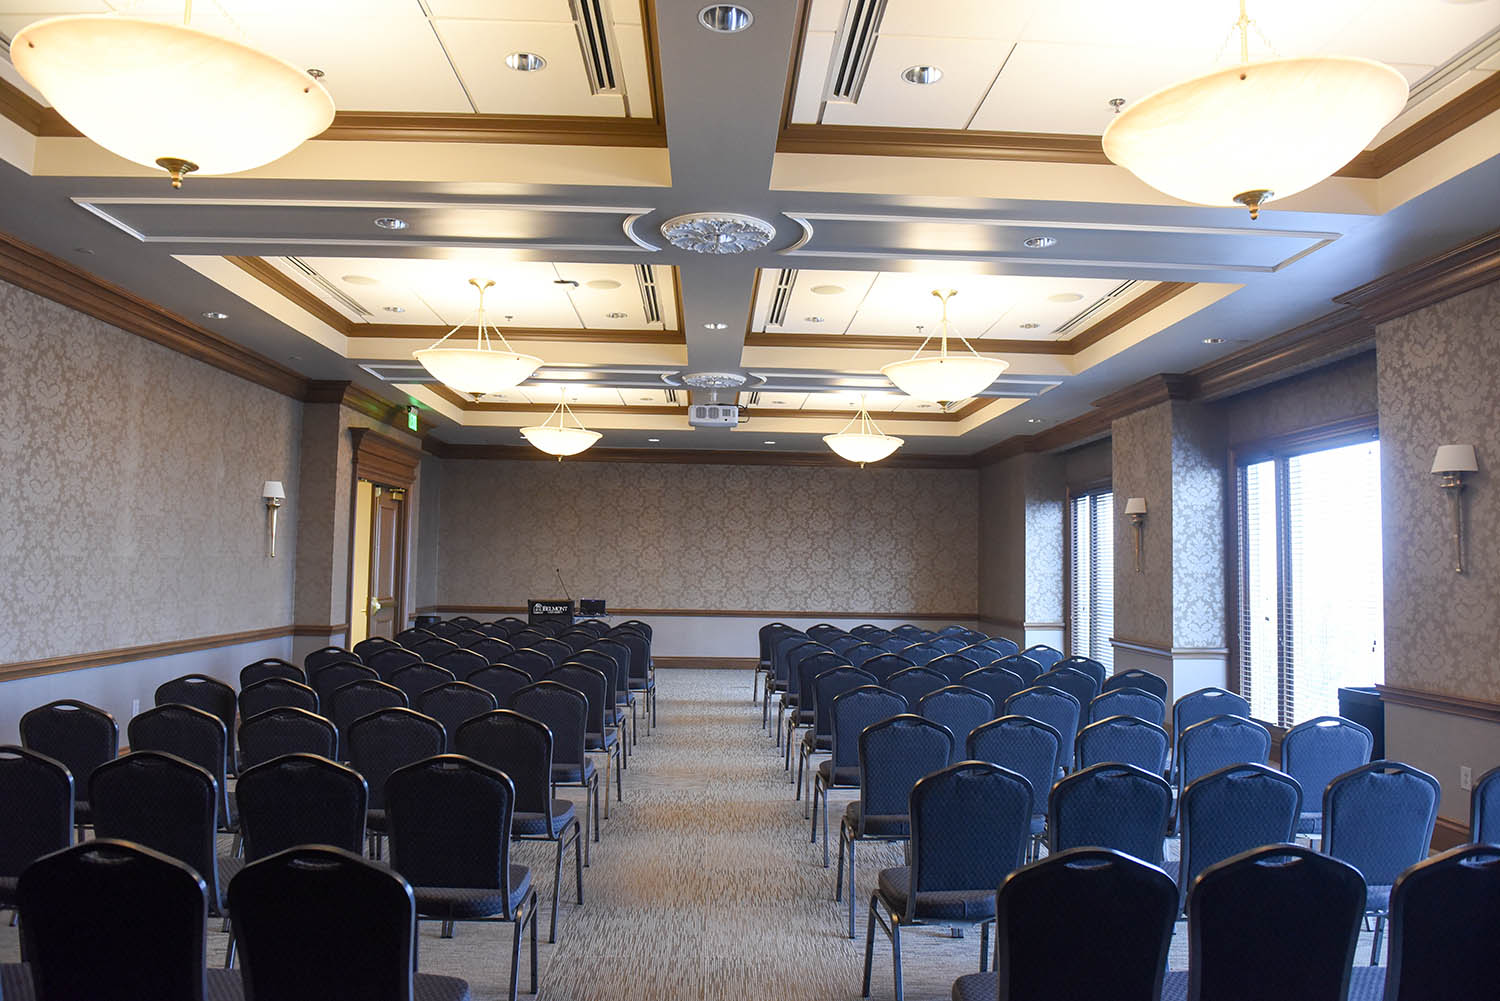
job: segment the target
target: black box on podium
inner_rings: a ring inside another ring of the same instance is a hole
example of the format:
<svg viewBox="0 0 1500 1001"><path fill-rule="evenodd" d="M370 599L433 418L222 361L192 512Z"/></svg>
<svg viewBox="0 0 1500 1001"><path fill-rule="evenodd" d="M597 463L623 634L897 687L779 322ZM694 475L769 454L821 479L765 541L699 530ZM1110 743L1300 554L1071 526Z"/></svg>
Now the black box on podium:
<svg viewBox="0 0 1500 1001"><path fill-rule="evenodd" d="M574 620L574 604L571 600L561 599L529 599L528 604L528 623L535 624L546 622L572 626Z"/></svg>

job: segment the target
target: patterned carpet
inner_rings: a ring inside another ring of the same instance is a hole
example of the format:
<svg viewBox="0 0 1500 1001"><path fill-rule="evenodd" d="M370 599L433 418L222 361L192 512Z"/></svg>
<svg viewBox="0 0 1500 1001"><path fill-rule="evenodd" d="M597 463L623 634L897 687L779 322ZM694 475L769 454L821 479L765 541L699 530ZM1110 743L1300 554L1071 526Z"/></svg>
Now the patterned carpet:
<svg viewBox="0 0 1500 1001"><path fill-rule="evenodd" d="M900 848L865 845L860 848L856 942L845 937L846 906L832 901L834 869L824 869L773 742L759 728L759 708L750 706L749 671L675 669L659 671L660 729L641 740L625 776L625 802L615 804L585 875L586 906L573 905L566 865L557 945L546 945L546 904L542 916L540 997L562 1001L616 1001L623 993L663 1001L745 1001L750 998L808 1001L859 998L867 902L880 866L900 864ZM504 998L507 986L509 926L460 925L453 940L439 939L437 924L421 925L420 969L468 979L476 1001ZM911 1001L948 998L953 979L978 968L978 934L954 940L944 928L912 928L903 935L904 990ZM549 845L522 844L519 861L531 865L543 900L551 900L551 850ZM872 997L893 997L889 944L877 931ZM0 926L0 963L18 959L16 929ZM1179 924L1170 968L1186 968L1186 926ZM209 943L210 964L221 964L225 938L214 924ZM829 825L833 826L849 795L835 793ZM1369 934L1365 934L1356 961L1367 962ZM524 993L528 971L523 947L521 983Z"/></svg>

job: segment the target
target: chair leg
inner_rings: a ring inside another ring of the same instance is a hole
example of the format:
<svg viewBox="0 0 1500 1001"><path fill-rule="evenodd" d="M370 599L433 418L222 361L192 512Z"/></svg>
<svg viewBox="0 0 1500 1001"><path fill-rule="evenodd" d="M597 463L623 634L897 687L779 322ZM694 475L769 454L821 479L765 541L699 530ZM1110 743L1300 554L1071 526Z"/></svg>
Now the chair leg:
<svg viewBox="0 0 1500 1001"><path fill-rule="evenodd" d="M530 995L536 995L538 991L538 937L537 896L534 888L531 897L530 919L531 923L530 952Z"/></svg>
<svg viewBox="0 0 1500 1001"><path fill-rule="evenodd" d="M232 969L236 953L236 938L231 928L226 948L226 953L224 965L224 969Z"/></svg>
<svg viewBox="0 0 1500 1001"><path fill-rule="evenodd" d="M855 850L856 840L852 837L848 840L849 855L848 878L849 931L849 937L852 941L855 937Z"/></svg>
<svg viewBox="0 0 1500 1001"><path fill-rule="evenodd" d="M599 781L597 773L591 784L593 802L594 816L593 838L596 843L600 841L601 830L599 798L600 800L599 787ZM605 815L607 818L607 810Z"/></svg>
<svg viewBox="0 0 1500 1001"><path fill-rule="evenodd" d="M783 699L778 706L775 728L778 749L782 746L782 733L785 722L786 703Z"/></svg>
<svg viewBox="0 0 1500 1001"><path fill-rule="evenodd" d="M586 836L579 822L575 819L575 834L574 838L575 858L576 900L578 905L584 904L583 876L584 852L587 842Z"/></svg>
<svg viewBox="0 0 1500 1001"><path fill-rule="evenodd" d="M988 936L990 927L989 922L982 922L980 926L981 936L980 963L979 972L983 973L988 971Z"/></svg>
<svg viewBox="0 0 1500 1001"><path fill-rule="evenodd" d="M616 789L616 800L623 803L623 788L622 784L624 767L623 737L617 740L616 748L617 747L616 753L620 758L615 771Z"/></svg>
<svg viewBox="0 0 1500 1001"><path fill-rule="evenodd" d="M876 922L878 918L876 910L878 895L872 895L867 922L867 931L864 962L862 997L869 998L871 991L871 982L874 938Z"/></svg>
<svg viewBox="0 0 1500 1001"><path fill-rule="evenodd" d="M901 942L900 938L901 924L899 916L893 914L891 918L891 935L894 989L895 1001L903 1001L903 980L901 960Z"/></svg>
<svg viewBox="0 0 1500 1001"><path fill-rule="evenodd" d="M817 844L817 801L822 787L821 776L815 776L812 785L812 789L809 799L811 808L810 839L811 844ZM804 804L804 809L807 809L808 804ZM809 816L806 812L803 816Z"/></svg>
<svg viewBox="0 0 1500 1001"><path fill-rule="evenodd" d="M604 819L608 819L610 815L610 775L611 759L612 755L606 750L604 754L604 802L603 815Z"/></svg>
<svg viewBox="0 0 1500 1001"><path fill-rule="evenodd" d="M446 939L450 939L454 937L454 921L445 919L441 923L440 937Z"/></svg>
<svg viewBox="0 0 1500 1001"><path fill-rule="evenodd" d="M1385 922L1384 916L1376 914L1374 934L1371 947L1370 966L1377 966L1379 961Z"/></svg>
<svg viewBox="0 0 1500 1001"><path fill-rule="evenodd" d="M828 830L828 816L830 787L824 787L822 795L823 863L825 869L829 867Z"/></svg>
<svg viewBox="0 0 1500 1001"><path fill-rule="evenodd" d="M566 840L560 836L557 840L551 912L550 930L548 940L549 944L556 943L557 920L563 857Z"/></svg>
<svg viewBox="0 0 1500 1001"><path fill-rule="evenodd" d="M514 924L511 948L511 965L509 991L509 1001L516 1001L519 987L519 970L521 939L524 928L523 916L517 915Z"/></svg>

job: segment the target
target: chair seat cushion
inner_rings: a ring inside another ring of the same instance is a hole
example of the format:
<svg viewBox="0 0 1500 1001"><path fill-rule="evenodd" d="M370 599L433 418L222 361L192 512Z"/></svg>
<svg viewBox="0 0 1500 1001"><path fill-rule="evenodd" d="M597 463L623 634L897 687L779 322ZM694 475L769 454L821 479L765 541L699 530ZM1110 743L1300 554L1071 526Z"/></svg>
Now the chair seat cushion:
<svg viewBox="0 0 1500 1001"><path fill-rule="evenodd" d="M1180 860L1164 859L1160 866L1175 883L1180 883L1181 865Z"/></svg>
<svg viewBox="0 0 1500 1001"><path fill-rule="evenodd" d="M537 837L556 838L574 820L575 810L574 804L570 800L554 799L552 803L552 827L548 829L546 817L541 813L516 811L513 815L513 836L522 837Z"/></svg>
<svg viewBox="0 0 1500 1001"><path fill-rule="evenodd" d="M823 750L832 751L832 734L815 734L814 730L809 730L804 733L802 742L805 747L814 750Z"/></svg>
<svg viewBox="0 0 1500 1001"><path fill-rule="evenodd" d="M1047 819L1045 814L1037 814L1032 817L1030 828L1030 833L1034 836L1040 836L1045 833Z"/></svg>
<svg viewBox="0 0 1500 1001"><path fill-rule="evenodd" d="M825 785L840 788L857 788L859 783L859 775L858 766L845 766L834 769L832 759L827 759L818 764L818 775L822 778Z"/></svg>
<svg viewBox="0 0 1500 1001"><path fill-rule="evenodd" d="M629 687L631 691L646 692L650 692L655 690L656 686L654 679L645 679L633 677L629 679ZM776 685L772 687L772 692L781 691L781 685Z"/></svg>
<svg viewBox="0 0 1500 1001"><path fill-rule="evenodd" d="M1373 912L1378 911L1383 913L1389 910L1390 897L1392 889L1391 885L1368 885L1365 906L1367 912Z"/></svg>
<svg viewBox="0 0 1500 1001"><path fill-rule="evenodd" d="M375 833L385 833L387 830L387 819L385 809L371 809L367 810L367 827L370 832Z"/></svg>
<svg viewBox="0 0 1500 1001"><path fill-rule="evenodd" d="M457 978L419 973L415 973L413 979L415 1001L472 1001L468 982ZM30 968L23 963L0 965L0 995L8 1001L36 1001L37 995ZM243 1001L245 994L241 971L237 969L226 969L207 968L205 1001Z"/></svg>
<svg viewBox="0 0 1500 1001"><path fill-rule="evenodd" d="M787 708L800 706L800 693L785 692L781 696L781 704Z"/></svg>
<svg viewBox="0 0 1500 1001"><path fill-rule="evenodd" d="M514 864L509 867L512 887L508 899L504 892L497 889L430 887L413 887L417 911L422 916L457 920L474 919L513 914L530 891L531 873L528 867Z"/></svg>
<svg viewBox="0 0 1500 1001"><path fill-rule="evenodd" d="M951 991L951 1001L993 1001L998 995L998 974L994 972L966 974L954 980Z"/></svg>
<svg viewBox="0 0 1500 1001"><path fill-rule="evenodd" d="M595 775L597 770L592 761L586 759L581 767L577 764L565 763L561 764L555 763L552 767L552 777L554 782L565 783L578 783L591 781Z"/></svg>
<svg viewBox="0 0 1500 1001"><path fill-rule="evenodd" d="M995 917L996 890L989 888L969 890L928 891L917 894L915 913L919 920L977 921ZM894 912L902 915L906 911L911 872L908 866L880 870L878 881L878 891L881 897Z"/></svg>
<svg viewBox="0 0 1500 1001"><path fill-rule="evenodd" d="M607 750L614 747L618 738L618 732L608 728L602 736L598 733L588 733L585 737L585 749L593 751Z"/></svg>
<svg viewBox="0 0 1500 1001"><path fill-rule="evenodd" d="M469 983L459 978L419 973L415 973L413 979L414 995L415 1001L471 1001Z"/></svg>
<svg viewBox="0 0 1500 1001"><path fill-rule="evenodd" d="M92 825L92 809L90 803L85 800L75 800L74 825Z"/></svg>
<svg viewBox="0 0 1500 1001"><path fill-rule="evenodd" d="M217 856L218 886L221 897L227 900L229 883L247 864L245 859L241 857Z"/></svg>
<svg viewBox="0 0 1500 1001"><path fill-rule="evenodd" d="M909 837L910 831L909 815L871 815L864 818L864 832L866 836L881 838L902 838ZM862 803L857 800L848 804L845 809L845 819L857 833L862 813Z"/></svg>

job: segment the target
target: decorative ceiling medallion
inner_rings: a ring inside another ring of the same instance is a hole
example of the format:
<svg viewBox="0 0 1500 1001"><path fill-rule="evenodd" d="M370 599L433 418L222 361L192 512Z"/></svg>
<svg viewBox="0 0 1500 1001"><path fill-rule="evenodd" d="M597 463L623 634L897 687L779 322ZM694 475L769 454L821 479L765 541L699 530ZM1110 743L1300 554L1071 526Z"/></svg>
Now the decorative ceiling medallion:
<svg viewBox="0 0 1500 1001"><path fill-rule="evenodd" d="M693 388L708 389L734 388L742 386L748 381L746 376L740 373L722 372L698 372L684 374L681 378L681 383Z"/></svg>
<svg viewBox="0 0 1500 1001"><path fill-rule="evenodd" d="M769 223L753 216L730 213L694 213L677 216L664 222L661 227L662 234L674 247L699 253L716 254L736 254L760 249L766 246L775 235L775 228Z"/></svg>

